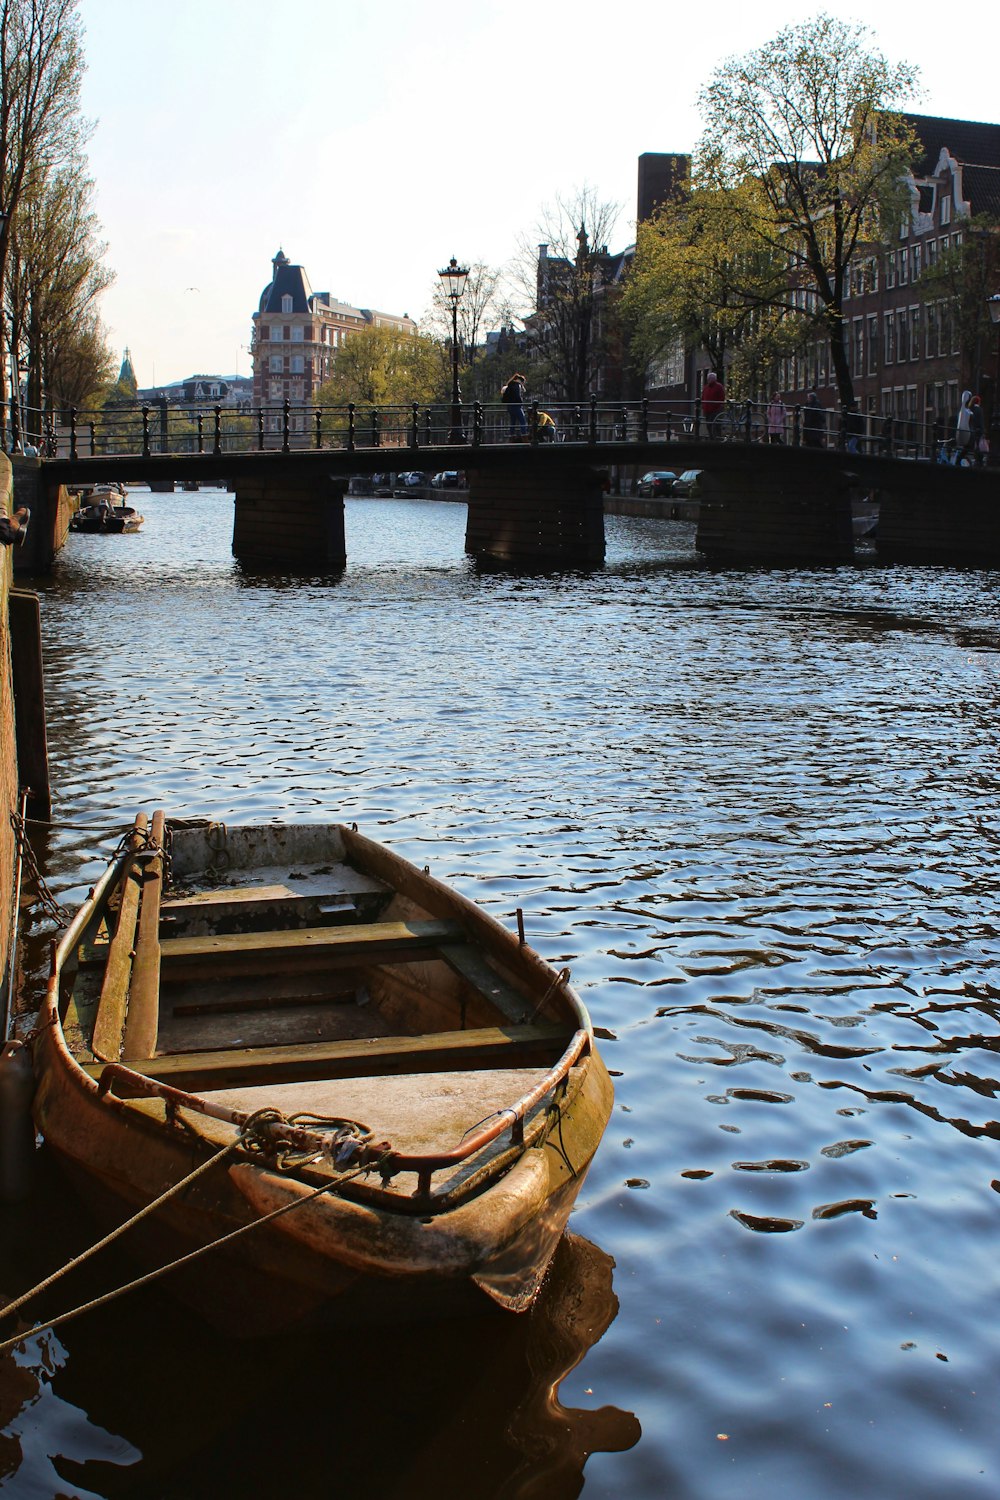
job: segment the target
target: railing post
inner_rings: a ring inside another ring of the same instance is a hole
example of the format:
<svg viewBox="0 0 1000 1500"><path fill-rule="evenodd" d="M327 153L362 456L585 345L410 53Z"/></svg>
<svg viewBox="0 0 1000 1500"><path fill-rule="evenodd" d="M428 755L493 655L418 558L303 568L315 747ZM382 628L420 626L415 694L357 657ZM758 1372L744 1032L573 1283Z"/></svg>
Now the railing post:
<svg viewBox="0 0 1000 1500"><path fill-rule="evenodd" d="M648 399L644 398L641 403L640 412L640 435L642 443L648 441L649 425L648 419L649 415L649 406Z"/></svg>
<svg viewBox="0 0 1000 1500"><path fill-rule="evenodd" d="M416 401L412 403L411 432L410 447L416 450L419 446L419 405Z"/></svg>
<svg viewBox="0 0 1000 1500"><path fill-rule="evenodd" d="M257 427L258 451L264 451L265 443L265 425L263 408L258 408L257 415Z"/></svg>
<svg viewBox="0 0 1000 1500"><path fill-rule="evenodd" d="M320 408L317 408L315 414L315 445L317 450L322 449L322 420Z"/></svg>
<svg viewBox="0 0 1000 1500"><path fill-rule="evenodd" d="M539 427L538 423L539 409L537 401L533 401L531 407L530 443L537 447L539 439Z"/></svg>
<svg viewBox="0 0 1000 1500"><path fill-rule="evenodd" d="M371 446L377 449L380 445L380 420L378 408L372 408L371 413Z"/></svg>
<svg viewBox="0 0 1000 1500"><path fill-rule="evenodd" d="M149 408L143 405L142 412L143 446L143 456L146 458L150 457L150 439L149 416Z"/></svg>
<svg viewBox="0 0 1000 1500"><path fill-rule="evenodd" d="M77 447L77 409L75 406L70 409L70 457L75 460L78 456Z"/></svg>
<svg viewBox="0 0 1000 1500"><path fill-rule="evenodd" d="M619 411L618 418L618 429L617 436L619 441L623 442L627 441L628 427L628 412L626 407L623 403Z"/></svg>
<svg viewBox="0 0 1000 1500"><path fill-rule="evenodd" d="M431 409L429 407L425 409L424 417L425 435L425 445L431 446L433 434Z"/></svg>
<svg viewBox="0 0 1000 1500"><path fill-rule="evenodd" d="M90 456L96 456L96 425L92 422L88 424L90 436Z"/></svg>
<svg viewBox="0 0 1000 1500"><path fill-rule="evenodd" d="M217 404L214 408L214 433L213 452L215 456L220 456L222 452L221 406Z"/></svg>
<svg viewBox="0 0 1000 1500"><path fill-rule="evenodd" d="M199 412L197 416L197 450L200 455L204 452L203 413Z"/></svg>
<svg viewBox="0 0 1000 1500"><path fill-rule="evenodd" d="M356 445L356 409L354 403L348 403L348 422L347 451L354 452Z"/></svg>
<svg viewBox="0 0 1000 1500"><path fill-rule="evenodd" d="M751 441L752 427L752 403L748 398L744 405L744 413L743 417L744 425L744 441L748 446Z"/></svg>
<svg viewBox="0 0 1000 1500"><path fill-rule="evenodd" d="M473 446L480 446L483 438L484 418L482 402L476 401L473 408Z"/></svg>
<svg viewBox="0 0 1000 1500"><path fill-rule="evenodd" d="M801 445L801 405L796 405L793 410L793 419L792 446L797 447Z"/></svg>
<svg viewBox="0 0 1000 1500"><path fill-rule="evenodd" d="M596 444L598 439L597 412L597 398L595 394L591 394L590 401L589 436L588 441L592 444Z"/></svg>
<svg viewBox="0 0 1000 1500"><path fill-rule="evenodd" d="M579 405L573 407L573 429L575 441L581 441L583 437L583 424L582 411Z"/></svg>
<svg viewBox="0 0 1000 1500"><path fill-rule="evenodd" d="M282 453L288 453L290 450L290 442L289 438L290 426L290 402L286 398L283 404Z"/></svg>

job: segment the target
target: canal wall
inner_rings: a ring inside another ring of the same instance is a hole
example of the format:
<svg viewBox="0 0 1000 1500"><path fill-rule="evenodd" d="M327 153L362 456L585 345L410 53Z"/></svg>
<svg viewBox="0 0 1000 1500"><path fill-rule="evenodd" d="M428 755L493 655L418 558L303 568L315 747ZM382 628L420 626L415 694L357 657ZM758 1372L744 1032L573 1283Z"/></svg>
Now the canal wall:
<svg viewBox="0 0 1000 1500"><path fill-rule="evenodd" d="M13 678L10 620L10 597L12 589L12 547L1 547L0 552L0 984L7 971L13 922L15 849L11 814L17 810L18 780L16 758ZM11 516L13 509L13 476L10 461L0 452L0 514Z"/></svg>
<svg viewBox="0 0 1000 1500"><path fill-rule="evenodd" d="M25 543L16 549L13 566L15 574L22 575L47 572L52 566L55 556L66 542L71 518L78 506L77 497L64 486L49 490L43 482L41 461L37 458L23 458L19 456L13 459L13 506L28 506L31 516Z"/></svg>

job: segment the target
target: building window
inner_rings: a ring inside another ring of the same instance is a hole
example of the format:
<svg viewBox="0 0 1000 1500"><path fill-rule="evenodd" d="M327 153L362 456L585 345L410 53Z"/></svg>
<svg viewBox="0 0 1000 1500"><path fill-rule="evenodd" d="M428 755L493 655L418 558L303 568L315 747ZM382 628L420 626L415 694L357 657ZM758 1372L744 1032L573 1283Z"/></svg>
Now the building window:
<svg viewBox="0 0 1000 1500"><path fill-rule="evenodd" d="M887 311L884 315L884 326L883 330L884 336L884 351L883 360L884 364L891 364L895 358L895 330L893 313Z"/></svg>
<svg viewBox="0 0 1000 1500"><path fill-rule="evenodd" d="M912 306L909 311L910 335L910 360L918 360L920 356L921 344L920 327L921 311L919 306Z"/></svg>
<svg viewBox="0 0 1000 1500"><path fill-rule="evenodd" d="M940 209L939 222L941 226L947 226L951 221L951 197L946 195L941 197L940 204Z"/></svg>
<svg viewBox="0 0 1000 1500"><path fill-rule="evenodd" d="M913 245L912 250L912 280L915 281L920 277L922 270L922 246L918 243Z"/></svg>
<svg viewBox="0 0 1000 1500"><path fill-rule="evenodd" d="M938 322L938 316L936 304L927 304L925 318L925 352L928 359L935 358L937 354Z"/></svg>
<svg viewBox="0 0 1000 1500"><path fill-rule="evenodd" d="M906 309L899 309L896 315L896 335L897 357L900 362L906 361L909 357L909 330Z"/></svg>
<svg viewBox="0 0 1000 1500"><path fill-rule="evenodd" d="M899 252L899 285L906 285L908 281L909 259L909 251L907 247L902 247Z"/></svg>
<svg viewBox="0 0 1000 1500"><path fill-rule="evenodd" d="M864 372L864 320L857 317L853 322L853 351L852 376L861 377Z"/></svg>
<svg viewBox="0 0 1000 1500"><path fill-rule="evenodd" d="M282 398L282 383L280 379L276 380L272 379L269 384L269 396L272 401L280 401Z"/></svg>
<svg viewBox="0 0 1000 1500"><path fill-rule="evenodd" d="M877 375L878 347L878 319L876 315L870 315L868 319L868 375Z"/></svg>
<svg viewBox="0 0 1000 1500"><path fill-rule="evenodd" d="M272 355L270 358L270 371L276 373L281 373L283 365L282 355Z"/></svg>
<svg viewBox="0 0 1000 1500"><path fill-rule="evenodd" d="M885 263L886 279L886 287L891 288L895 286L896 274L896 259L895 252L891 252L887 254Z"/></svg>
<svg viewBox="0 0 1000 1500"><path fill-rule="evenodd" d="M291 358L291 372L301 374L304 370L304 360L302 355L293 355Z"/></svg>
<svg viewBox="0 0 1000 1500"><path fill-rule="evenodd" d="M304 331L302 325L294 325L291 330L291 335L292 341L299 342L303 342L303 335Z"/></svg>
<svg viewBox="0 0 1000 1500"><path fill-rule="evenodd" d="M293 310L293 297L287 294L282 296L281 303L281 310L283 314L290 314Z"/></svg>

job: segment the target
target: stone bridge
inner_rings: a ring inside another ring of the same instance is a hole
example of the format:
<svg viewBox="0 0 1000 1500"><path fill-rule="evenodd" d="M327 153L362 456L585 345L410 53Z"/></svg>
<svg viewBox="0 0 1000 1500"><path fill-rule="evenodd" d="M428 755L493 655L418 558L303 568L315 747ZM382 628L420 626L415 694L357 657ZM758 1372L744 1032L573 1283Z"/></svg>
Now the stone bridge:
<svg viewBox="0 0 1000 1500"><path fill-rule="evenodd" d="M681 432L664 438L589 435L584 441L471 441L465 444L420 443L415 422L411 443L293 447L266 450L224 451L219 440L205 452L154 452L148 439L141 453L80 453L75 442L71 454L35 460L37 498L52 506L61 487L112 481L201 481L228 484L235 492L233 552L248 567L310 572L342 568L346 562L344 499L350 477L388 471L462 469L469 478L466 551L485 562L516 566L595 567L605 561L604 502L609 470L624 467L703 470L696 545L712 563L834 565L853 557L852 505L857 498L872 493L879 503L878 552L887 561L958 562L990 567L1000 565L1000 468L959 469L917 458L732 440L714 441Z"/></svg>

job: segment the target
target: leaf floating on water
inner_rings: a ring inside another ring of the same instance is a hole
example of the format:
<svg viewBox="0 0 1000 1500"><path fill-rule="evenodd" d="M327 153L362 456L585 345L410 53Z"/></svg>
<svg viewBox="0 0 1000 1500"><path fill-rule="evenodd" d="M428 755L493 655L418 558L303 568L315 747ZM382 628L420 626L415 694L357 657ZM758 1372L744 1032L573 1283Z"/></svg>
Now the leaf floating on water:
<svg viewBox="0 0 1000 1500"><path fill-rule="evenodd" d="M734 1169L738 1170L756 1172L797 1172L809 1169L809 1162L804 1160L788 1159L768 1159L760 1161L737 1161L732 1164Z"/></svg>
<svg viewBox="0 0 1000 1500"><path fill-rule="evenodd" d="M707 1169L692 1169L681 1171L679 1175L685 1178L695 1180L703 1180L714 1176L714 1171Z"/></svg>
<svg viewBox="0 0 1000 1500"><path fill-rule="evenodd" d="M605 1027L600 1026L594 1026L594 1034L597 1039L608 1041L617 1041L617 1035Z"/></svg>
<svg viewBox="0 0 1000 1500"><path fill-rule="evenodd" d="M626 1180L625 1186L631 1189L648 1189L651 1184L647 1179L639 1178L631 1178Z"/></svg>
<svg viewBox="0 0 1000 1500"><path fill-rule="evenodd" d="M783 1233L792 1231L803 1227L804 1220L757 1216L733 1209L729 1214L745 1227L755 1232L774 1233Z"/></svg>
<svg viewBox="0 0 1000 1500"><path fill-rule="evenodd" d="M874 1200L854 1199L843 1200L843 1201L819 1206L813 1209L811 1217L815 1220L824 1220L836 1218L848 1213L857 1212L871 1219L877 1219L877 1213Z"/></svg>
<svg viewBox="0 0 1000 1500"><path fill-rule="evenodd" d="M865 1139L854 1139L843 1141L821 1148L821 1154L833 1160L850 1154L858 1150L872 1146L875 1142Z"/></svg>
<svg viewBox="0 0 1000 1500"><path fill-rule="evenodd" d="M733 1088L727 1091L728 1097L744 1101L774 1103L794 1103L794 1095L767 1090L758 1090L742 1088Z"/></svg>

